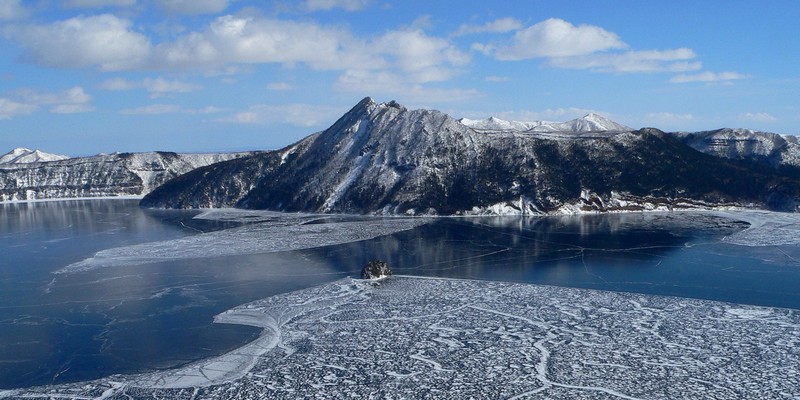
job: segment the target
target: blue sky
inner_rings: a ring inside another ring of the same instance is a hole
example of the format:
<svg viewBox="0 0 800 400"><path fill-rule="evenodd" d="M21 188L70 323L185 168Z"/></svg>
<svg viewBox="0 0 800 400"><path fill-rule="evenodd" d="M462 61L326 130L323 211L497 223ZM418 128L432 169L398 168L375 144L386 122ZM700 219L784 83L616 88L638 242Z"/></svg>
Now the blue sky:
<svg viewBox="0 0 800 400"><path fill-rule="evenodd" d="M187 152L277 149L328 126L365 96L381 101L395 100L411 108L434 108L459 117L565 121L593 111L632 127L654 126L664 130L706 130L724 127L742 127L787 134L800 134L800 23L800 2L795 0L753 1L469 1L303 0L296 1L196 0L0 0L0 154L17 146L76 156L102 152L165 150Z"/></svg>

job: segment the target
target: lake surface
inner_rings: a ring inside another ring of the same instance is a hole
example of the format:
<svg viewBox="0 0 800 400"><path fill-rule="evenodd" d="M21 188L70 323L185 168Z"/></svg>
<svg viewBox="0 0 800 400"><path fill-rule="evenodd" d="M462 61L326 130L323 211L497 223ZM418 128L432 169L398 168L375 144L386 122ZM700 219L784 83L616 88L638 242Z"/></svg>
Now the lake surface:
<svg viewBox="0 0 800 400"><path fill-rule="evenodd" d="M247 227L284 223L280 216L263 219L196 219L197 211L170 211L142 210L131 200L90 200L0 205L0 389L87 380L106 376L172 368L226 352L254 339L260 332L252 327L211 323L214 315L243 303L359 274L360 267L371 259L387 259L398 274L509 281L677 296L800 309L800 247L793 244L751 247L730 244L724 240L749 226L733 217L706 213L623 214L535 218L437 218L419 227L367 240L292 251L264 252L259 236ZM66 267L94 257L97 252L115 248L131 249L122 264L111 259L103 268L54 275ZM369 217L300 217L289 215L285 220L310 227L352 221L370 226ZM248 241L233 253L214 247L214 232L241 232ZM276 229L260 239L290 243L296 239L295 233ZM192 255L160 260L145 251L151 247L167 253L183 253L188 242ZM137 251L147 263L136 263Z"/></svg>

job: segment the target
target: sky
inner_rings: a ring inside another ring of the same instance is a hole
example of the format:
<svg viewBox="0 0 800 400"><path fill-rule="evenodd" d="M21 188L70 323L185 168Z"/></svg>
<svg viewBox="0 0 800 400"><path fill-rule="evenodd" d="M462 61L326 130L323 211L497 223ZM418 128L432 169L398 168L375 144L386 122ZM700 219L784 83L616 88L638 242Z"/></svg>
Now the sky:
<svg viewBox="0 0 800 400"><path fill-rule="evenodd" d="M396 101L410 108L438 109L456 118L565 121L595 112L633 128L654 127L667 131L696 131L735 126L792 135L800 135L800 1L677 0L665 1L616 0L558 1L285 0L265 1L231 0L0 0L0 154L19 146L78 157L100 153L152 151L203 152L279 149L329 126L367 95L379 102Z"/></svg>

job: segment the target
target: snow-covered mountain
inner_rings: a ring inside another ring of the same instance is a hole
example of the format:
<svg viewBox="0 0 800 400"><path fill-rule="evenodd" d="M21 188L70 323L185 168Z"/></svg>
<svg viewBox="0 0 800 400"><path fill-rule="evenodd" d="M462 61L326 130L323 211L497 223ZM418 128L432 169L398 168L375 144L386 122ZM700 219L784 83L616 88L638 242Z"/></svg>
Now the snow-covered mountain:
<svg viewBox="0 0 800 400"><path fill-rule="evenodd" d="M323 132L312 135L284 149L223 162L189 172L158 187L142 200L142 206L180 208L215 207L238 207L293 211L402 214L531 213L665 209L676 207L751 206L795 211L800 203L800 174L772 169L749 168L749 163L705 154L685 144L684 138L651 128L634 130L604 121L594 115L556 125L556 134L539 135L516 129L480 129L435 110L409 110L395 102L379 104L367 97ZM574 134L601 127L616 129L598 134ZM494 119L481 126L514 126Z"/></svg>
<svg viewBox="0 0 800 400"><path fill-rule="evenodd" d="M536 121L527 122L517 121L508 121L494 117L483 120L474 120L463 118L458 121L463 124L478 131L498 131L540 133L572 134L595 133L616 133L633 131L634 129L615 122L600 115L595 113L589 113L583 117L564 122Z"/></svg>
<svg viewBox="0 0 800 400"><path fill-rule="evenodd" d="M32 150L25 148L16 148L1 156L0 157L0 164L16 164L36 162L45 162L62 160L69 158L68 156L48 153L37 150Z"/></svg>
<svg viewBox="0 0 800 400"><path fill-rule="evenodd" d="M699 151L716 156L740 160L749 160L767 164L773 167L789 166L800 167L800 144L798 137L745 129L735 129L725 128L711 131L693 132L680 132L674 134L691 147Z"/></svg>
<svg viewBox="0 0 800 400"><path fill-rule="evenodd" d="M49 161L15 162L0 163L0 201L34 200L41 199L97 197L104 196L141 196L167 181L196 168L218 162L253 154L248 153L198 154L181 154L166 152L147 152L145 153L119 153L86 157L61 159Z"/></svg>

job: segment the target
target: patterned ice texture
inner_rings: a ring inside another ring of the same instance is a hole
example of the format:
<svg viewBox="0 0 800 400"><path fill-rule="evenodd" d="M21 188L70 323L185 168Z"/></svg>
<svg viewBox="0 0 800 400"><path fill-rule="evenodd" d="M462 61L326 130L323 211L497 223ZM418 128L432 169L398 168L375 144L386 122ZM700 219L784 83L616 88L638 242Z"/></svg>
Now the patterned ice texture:
<svg viewBox="0 0 800 400"><path fill-rule="evenodd" d="M93 382L6 392L7 397L17 398L194 399L395 398L620 399L795 399L800 395L800 311L739 305L708 301L524 284L403 277L394 276L377 283L347 278L322 286L268 298L235 308L217 317L219 322L264 326L260 339L227 355L171 371L128 377L117 376Z"/></svg>

